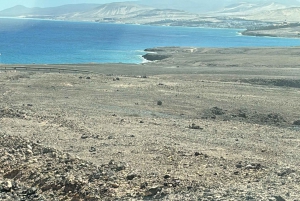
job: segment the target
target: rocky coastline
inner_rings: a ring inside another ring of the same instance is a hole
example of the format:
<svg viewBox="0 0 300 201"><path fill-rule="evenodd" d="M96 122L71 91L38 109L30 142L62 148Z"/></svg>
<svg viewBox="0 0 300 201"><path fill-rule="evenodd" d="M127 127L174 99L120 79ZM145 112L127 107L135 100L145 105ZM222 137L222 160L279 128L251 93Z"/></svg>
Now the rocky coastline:
<svg viewBox="0 0 300 201"><path fill-rule="evenodd" d="M262 27L254 29L247 29L247 30L242 32L243 35L251 36L266 37L273 37L292 38L300 38L300 23L290 23L292 24L285 23L287 24L269 26L265 27Z"/></svg>

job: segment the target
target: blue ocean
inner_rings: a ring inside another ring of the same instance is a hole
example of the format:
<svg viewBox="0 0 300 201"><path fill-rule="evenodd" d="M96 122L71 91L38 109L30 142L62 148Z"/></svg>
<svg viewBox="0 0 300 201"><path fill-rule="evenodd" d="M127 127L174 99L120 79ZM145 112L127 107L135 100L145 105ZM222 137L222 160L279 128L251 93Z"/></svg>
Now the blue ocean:
<svg viewBox="0 0 300 201"><path fill-rule="evenodd" d="M190 28L182 27L172 27L133 25L115 24L105 24L93 22L74 22L43 20L25 19L0 18L0 63L5 64L34 64L81 63L139 63L143 62L142 54L145 54L144 49L153 47L164 46L182 46L205 47L237 47L290 46L300 46L300 39L293 39L262 37L255 37L243 36L238 33L242 30L230 29Z"/></svg>

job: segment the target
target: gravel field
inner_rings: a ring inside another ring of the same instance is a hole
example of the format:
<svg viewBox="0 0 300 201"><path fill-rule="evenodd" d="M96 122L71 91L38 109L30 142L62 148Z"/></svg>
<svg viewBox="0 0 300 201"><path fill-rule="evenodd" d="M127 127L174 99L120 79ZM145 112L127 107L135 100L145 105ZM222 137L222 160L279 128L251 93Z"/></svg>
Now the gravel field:
<svg viewBox="0 0 300 201"><path fill-rule="evenodd" d="M300 103L300 71L299 60L300 48L230 48L226 49L184 48L151 48L151 59L165 59L137 65L123 64L40 65L0 65L0 200L88 200L194 200L221 201L225 200L300 201Z"/></svg>

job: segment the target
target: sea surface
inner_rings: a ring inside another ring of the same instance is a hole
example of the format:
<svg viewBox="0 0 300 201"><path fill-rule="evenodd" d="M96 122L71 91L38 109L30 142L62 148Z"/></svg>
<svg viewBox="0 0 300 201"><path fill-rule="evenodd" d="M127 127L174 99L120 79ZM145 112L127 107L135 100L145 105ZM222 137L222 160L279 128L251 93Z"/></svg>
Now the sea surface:
<svg viewBox="0 0 300 201"><path fill-rule="evenodd" d="M144 49L153 47L170 46L216 47L260 47L267 46L271 47L278 46L300 46L300 39L273 38L269 37L257 37L243 36L239 33L243 30L229 29L221 29L199 28L174 27L134 25L114 24L107 24L92 22L74 22L43 20L29 19L0 18L0 63L5 64L29 64L33 63L37 64L78 63L139 63L143 62L142 54L145 54Z"/></svg>

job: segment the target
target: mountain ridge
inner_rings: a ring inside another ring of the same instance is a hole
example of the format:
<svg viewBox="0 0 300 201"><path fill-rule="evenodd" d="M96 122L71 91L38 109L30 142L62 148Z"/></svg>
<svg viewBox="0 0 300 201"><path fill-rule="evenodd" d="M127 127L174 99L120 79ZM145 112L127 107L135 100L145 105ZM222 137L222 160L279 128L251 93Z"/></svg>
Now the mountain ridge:
<svg viewBox="0 0 300 201"><path fill-rule="evenodd" d="M300 2L296 0L291 0L279 1L281 2L274 0L245 0L241 2L242 1L236 0L224 0L220 2L219 0L212 0L208 1L204 0L185 0L183 4L183 0L163 0L165 1L158 0L154 0L150 1L146 0L140 0L139 2L145 5L155 6L163 8L171 8L175 9L184 10L188 12L196 13L200 13L215 12L220 11L229 6L231 6L235 4L245 3L246 4L253 4L259 6L263 6L267 4L275 3L287 7L300 6Z"/></svg>
<svg viewBox="0 0 300 201"><path fill-rule="evenodd" d="M294 7L290 8L286 8L274 10L264 11L260 12L262 13L257 13L254 15L250 15L245 18L251 20L253 19L265 21L269 21L276 22L276 21L283 22L300 22L299 14L300 12L300 7Z"/></svg>
<svg viewBox="0 0 300 201"><path fill-rule="evenodd" d="M123 17L126 15L133 15L136 13L145 12L143 11L154 9L154 8L143 6L142 6L138 4L129 3L125 3L121 2L122 3L116 3L104 4L97 7L91 10L81 13L77 14L76 18L77 17L90 18L100 18L119 17Z"/></svg>
<svg viewBox="0 0 300 201"><path fill-rule="evenodd" d="M0 11L0 16L13 17L25 16L29 15L33 16L38 15L36 16L45 15L62 15L68 13L78 12L82 12L87 11L100 5L102 4L67 4L65 5L54 7L45 7L47 8L35 7L30 8L22 5L17 5L13 7Z"/></svg>
<svg viewBox="0 0 300 201"><path fill-rule="evenodd" d="M0 11L0 16L32 18L39 18L59 20L107 22L116 23L141 24L172 26L212 27L221 28L247 28L255 26L266 26L273 22L281 22L286 21L297 22L300 7L290 7L295 4L296 0L288 0L284 3L276 3L276 1L261 1L263 2L246 1L240 2L227 0L227 6L220 10L203 14L200 14L188 12L183 9L165 8L159 8L141 4L143 0L139 3L133 2L119 2L104 4L70 4L57 7L39 8L40 7L28 8L21 5ZM188 0L187 3L196 2L193 0ZM228 4L229 1L234 4ZM175 3L181 0L176 0Z"/></svg>
<svg viewBox="0 0 300 201"><path fill-rule="evenodd" d="M171 9L158 9L153 7L147 6L142 5L131 2L116 2L118 3L113 3L98 5L94 5L89 9L84 10L75 6L67 12L63 11L68 5L58 7L46 8L29 8L22 6L16 6L5 10L0 12L0 16L4 16L8 13L10 14L7 16L20 17L34 17L39 18L43 17L52 19L67 20L73 20L96 21L100 22L103 21L110 21L126 23L133 23L140 24L152 22L157 20L159 21L165 19L173 20L188 19L192 19L198 16L181 10Z"/></svg>

